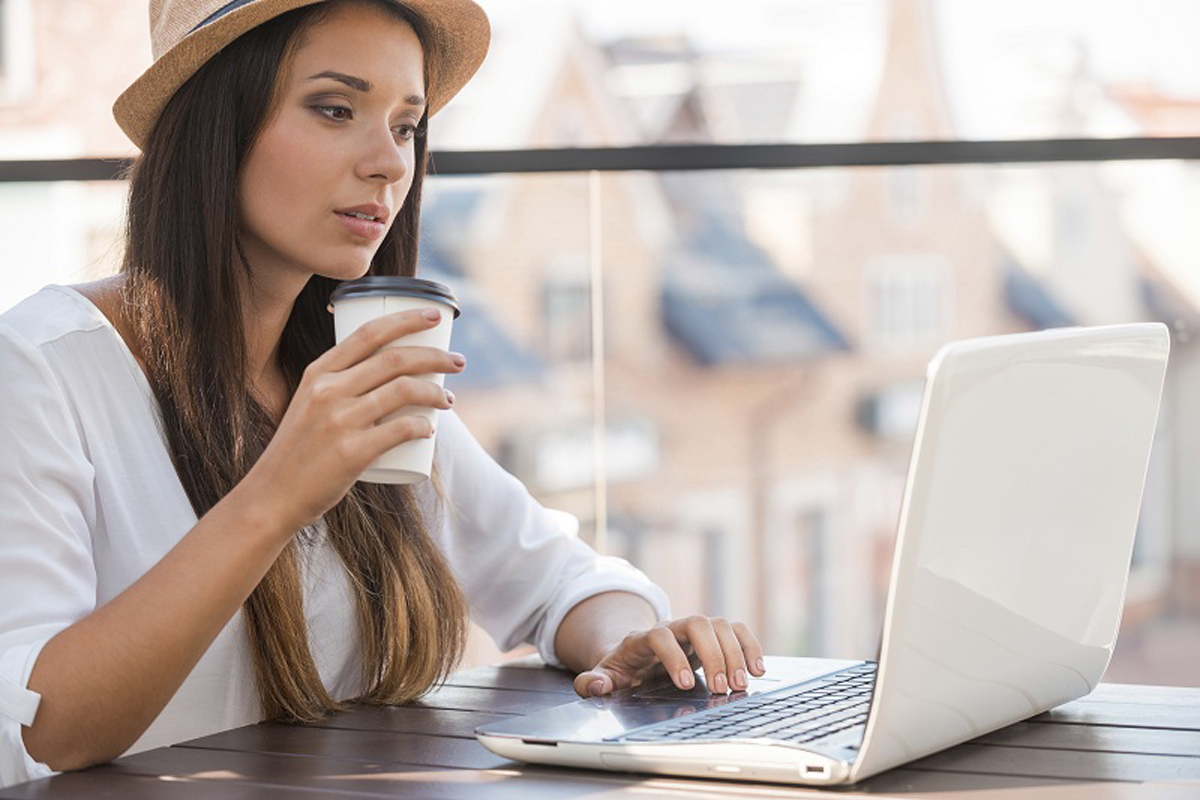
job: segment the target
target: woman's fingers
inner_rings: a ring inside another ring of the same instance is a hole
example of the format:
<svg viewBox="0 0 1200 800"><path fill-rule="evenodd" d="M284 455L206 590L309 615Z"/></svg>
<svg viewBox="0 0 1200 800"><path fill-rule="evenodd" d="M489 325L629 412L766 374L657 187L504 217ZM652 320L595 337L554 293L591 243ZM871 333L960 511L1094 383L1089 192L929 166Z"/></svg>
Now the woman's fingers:
<svg viewBox="0 0 1200 800"><path fill-rule="evenodd" d="M709 689L715 693L723 694L729 691L729 677L727 673L726 658L712 622L708 617L697 615L678 620L675 624L680 626L696 654L705 673Z"/></svg>
<svg viewBox="0 0 1200 800"><path fill-rule="evenodd" d="M460 354L447 352L436 348L415 346L384 347L384 348L361 362L341 372L339 376L348 395L355 396L362 395L400 376L407 375L425 375L437 373L454 374L460 372L465 364L465 360Z"/></svg>
<svg viewBox="0 0 1200 800"><path fill-rule="evenodd" d="M576 676L573 682L573 689L583 698L601 696L610 692L615 688L611 675L598 669L587 671Z"/></svg>
<svg viewBox="0 0 1200 800"><path fill-rule="evenodd" d="M749 675L760 676L765 673L762 664L762 651L756 638L744 623L730 623L724 619L696 615L675 620L668 624L657 626L649 632L651 649L667 670L676 686L683 689L691 689L694 685L694 672L685 649L689 646L703 667L709 690L715 693L745 690L749 685ZM670 637L664 635L669 630Z"/></svg>
<svg viewBox="0 0 1200 800"><path fill-rule="evenodd" d="M334 426L347 426L351 429L372 428L383 417L406 406L422 406L447 410L453 404L453 395L430 381L412 376L461 372L466 360L459 354L424 346L386 346L398 338L436 325L440 312L429 315L419 311L408 311L384 316L363 325L350 336L313 362L306 375L311 396L317 408L323 407L334 416ZM405 439L417 437L398 430Z"/></svg>
<svg viewBox="0 0 1200 800"><path fill-rule="evenodd" d="M318 372L335 372L347 369L369 357L385 345L404 336L433 328L438 324L442 313L434 308L421 311L415 310L384 315L362 325L351 334L312 362L309 368Z"/></svg>
<svg viewBox="0 0 1200 800"><path fill-rule="evenodd" d="M748 689L750 676L763 676L762 650L754 634L742 623L697 615L659 624L650 629L631 633L593 669L578 674L574 681L575 691L582 697L598 696L633 684L643 679L650 669L660 662L676 687L687 691L695 687L694 660L704 669L709 691L718 694ZM689 651L695 655L689 659Z"/></svg>
<svg viewBox="0 0 1200 800"><path fill-rule="evenodd" d="M432 382L421 378L401 376L369 392L348 406L345 419L348 424L358 428L373 426L387 415L409 406L415 406L448 410L453 404L453 394Z"/></svg>
<svg viewBox="0 0 1200 800"><path fill-rule="evenodd" d="M676 628L677 622L668 625L660 624L650 629L647 635L647 642L651 650L667 671L676 686L687 691L695 686L695 677L683 645L687 641Z"/></svg>
<svg viewBox="0 0 1200 800"><path fill-rule="evenodd" d="M743 647L732 626L725 618L712 618L711 623L724 657L724 665L729 688L736 692L744 690L749 686L747 660L743 651Z"/></svg>
<svg viewBox="0 0 1200 800"><path fill-rule="evenodd" d="M741 622L734 622L731 627L740 645L750 672L754 677L762 677L765 673L765 666L763 650L756 637L748 626Z"/></svg>
<svg viewBox="0 0 1200 800"><path fill-rule="evenodd" d="M398 444L416 439L433 437L436 427L427 417L411 414L406 414L387 421L359 434L352 439L354 449L364 455L362 462L363 467Z"/></svg>

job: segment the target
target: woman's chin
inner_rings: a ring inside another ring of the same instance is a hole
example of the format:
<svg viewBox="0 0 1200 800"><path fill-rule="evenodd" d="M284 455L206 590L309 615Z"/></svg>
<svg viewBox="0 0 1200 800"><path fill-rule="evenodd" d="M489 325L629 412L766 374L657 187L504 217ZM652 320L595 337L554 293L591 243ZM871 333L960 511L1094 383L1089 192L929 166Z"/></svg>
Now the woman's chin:
<svg viewBox="0 0 1200 800"><path fill-rule="evenodd" d="M367 274L371 266L370 262L332 266L328 268L315 270L315 274L325 278L340 281L352 280L360 278Z"/></svg>

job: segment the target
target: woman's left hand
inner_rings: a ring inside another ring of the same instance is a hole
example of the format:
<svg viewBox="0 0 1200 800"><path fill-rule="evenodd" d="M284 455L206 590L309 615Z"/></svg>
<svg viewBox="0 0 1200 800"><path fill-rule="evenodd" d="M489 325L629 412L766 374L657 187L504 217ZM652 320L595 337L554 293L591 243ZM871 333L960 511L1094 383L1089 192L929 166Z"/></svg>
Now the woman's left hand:
<svg viewBox="0 0 1200 800"><path fill-rule="evenodd" d="M678 688L688 690L694 688L696 678L688 656L694 652L704 670L709 691L720 694L747 689L750 676L761 677L765 672L762 650L755 636L746 625L740 622L731 623L722 618L694 615L656 624L652 628L631 632L593 668L578 675L573 682L575 691L582 697L597 696L638 684L657 663L661 662Z"/></svg>

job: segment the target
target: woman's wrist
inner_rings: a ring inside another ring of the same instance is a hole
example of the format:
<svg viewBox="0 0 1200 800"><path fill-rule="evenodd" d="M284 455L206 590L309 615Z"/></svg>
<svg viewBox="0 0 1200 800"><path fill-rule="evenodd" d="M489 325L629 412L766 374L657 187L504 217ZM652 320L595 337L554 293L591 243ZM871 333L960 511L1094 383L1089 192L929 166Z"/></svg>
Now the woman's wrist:
<svg viewBox="0 0 1200 800"><path fill-rule="evenodd" d="M609 591L586 598L569 611L560 624L555 640L555 649L560 661L569 669L575 671L590 669L616 647L632 631L653 626L658 621L653 607L645 598L631 592L621 591Z"/></svg>
<svg viewBox="0 0 1200 800"><path fill-rule="evenodd" d="M277 490L278 482L265 480L254 469L220 502L241 521L240 527L246 532L263 538L265 542L280 549L301 529L308 523L296 519L294 498L290 503L286 493Z"/></svg>

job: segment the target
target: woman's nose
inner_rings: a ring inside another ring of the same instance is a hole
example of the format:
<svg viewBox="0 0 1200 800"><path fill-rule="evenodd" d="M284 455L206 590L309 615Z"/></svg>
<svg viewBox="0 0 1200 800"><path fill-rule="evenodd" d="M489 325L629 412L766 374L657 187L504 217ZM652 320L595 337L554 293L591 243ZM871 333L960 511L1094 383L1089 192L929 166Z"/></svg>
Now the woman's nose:
<svg viewBox="0 0 1200 800"><path fill-rule="evenodd" d="M389 125L383 125L382 130L374 126L366 136L362 146L362 151L358 164L359 177L369 180L377 180L392 183L400 181L407 172L409 147L397 141Z"/></svg>

